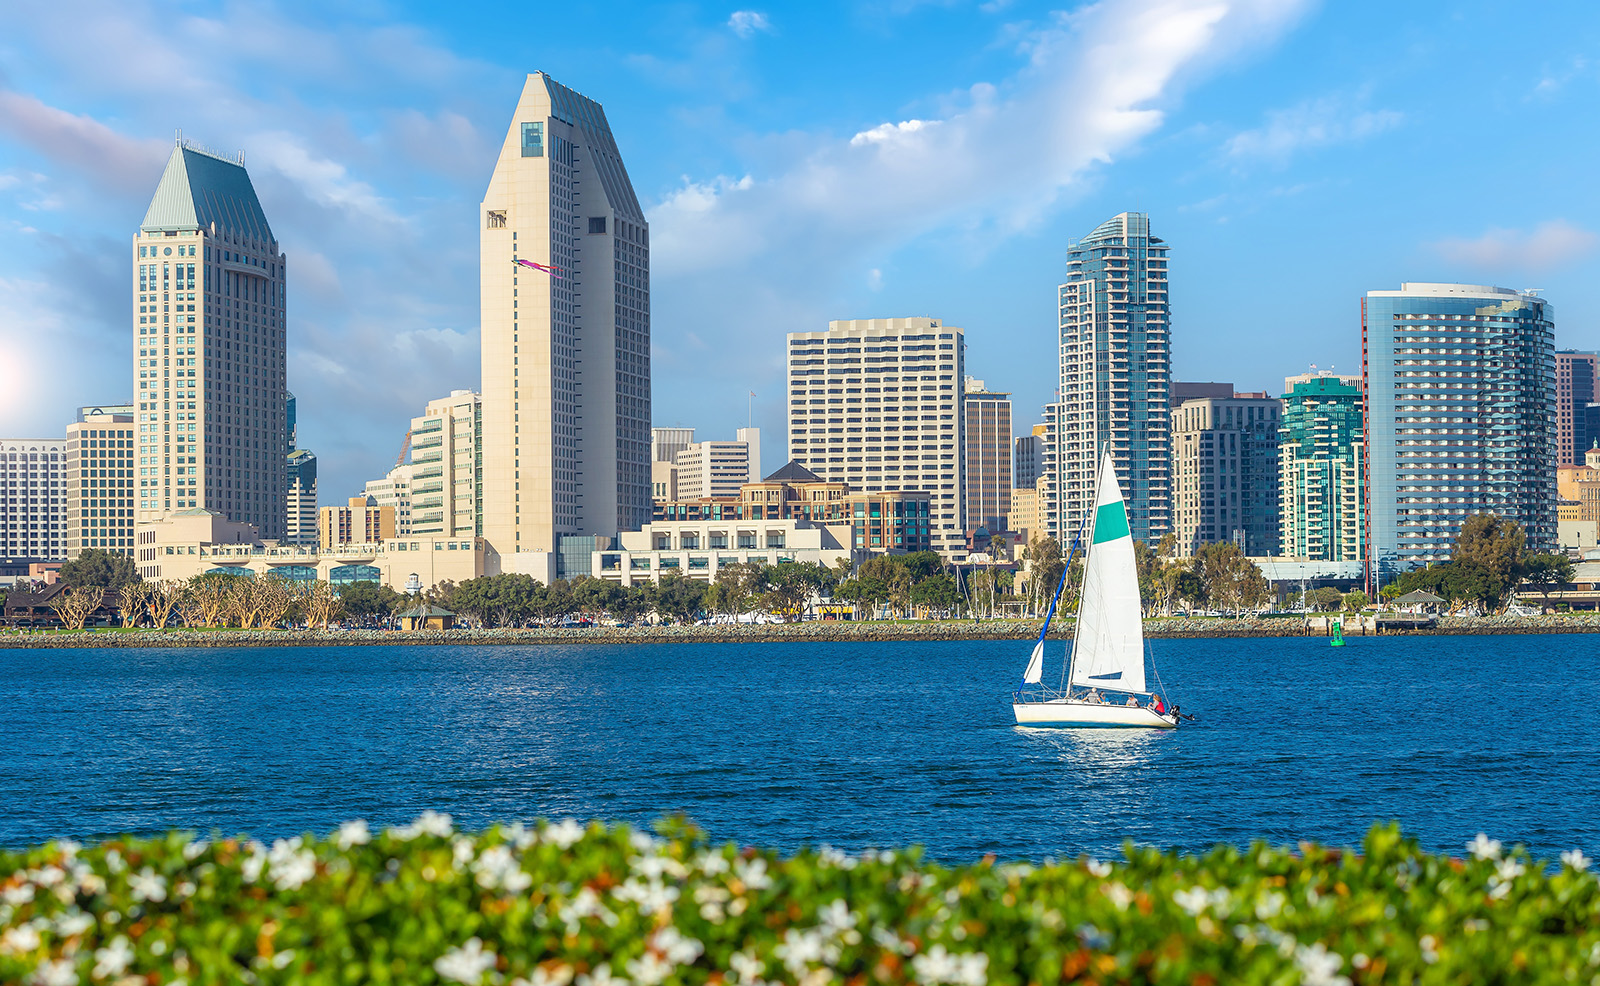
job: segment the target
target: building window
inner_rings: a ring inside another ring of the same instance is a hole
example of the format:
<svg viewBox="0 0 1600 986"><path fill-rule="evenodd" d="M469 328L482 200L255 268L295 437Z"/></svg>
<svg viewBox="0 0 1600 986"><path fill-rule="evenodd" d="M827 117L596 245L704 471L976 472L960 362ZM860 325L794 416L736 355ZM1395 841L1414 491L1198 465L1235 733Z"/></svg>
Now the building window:
<svg viewBox="0 0 1600 986"><path fill-rule="evenodd" d="M589 234L604 234L607 230L607 222L606 217L589 217Z"/></svg>
<svg viewBox="0 0 1600 986"><path fill-rule="evenodd" d="M543 122L526 122L521 125L521 157L543 157Z"/></svg>
<svg viewBox="0 0 1600 986"><path fill-rule="evenodd" d="M502 210L492 210L487 212L486 217L486 224L488 229L503 229L507 227L507 218L506 211Z"/></svg>

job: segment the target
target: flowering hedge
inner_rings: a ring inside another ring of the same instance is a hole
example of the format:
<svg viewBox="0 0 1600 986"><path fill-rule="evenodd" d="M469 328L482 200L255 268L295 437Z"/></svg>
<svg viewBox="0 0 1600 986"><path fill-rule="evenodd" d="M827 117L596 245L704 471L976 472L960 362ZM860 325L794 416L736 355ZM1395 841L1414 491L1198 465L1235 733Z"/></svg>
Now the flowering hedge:
<svg viewBox="0 0 1600 986"><path fill-rule="evenodd" d="M908 851L848 856L826 849L789 856L713 845L689 827L669 822L656 837L621 826L558 824L457 833L445 815L427 814L411 825L376 833L355 821L327 839L195 841L184 835L116 840L87 848L64 842L0 856L0 983L452 983L557 986L653 986L664 983L869 983L986 984L1077 982L1309 984L1400 982L1596 982L1600 969L1599 885L1580 852L1549 868L1480 835L1462 860L1424 853L1392 827L1374 827L1358 855L1304 845L1298 850L1223 847L1196 858L1128 846L1126 862L937 866Z"/></svg>

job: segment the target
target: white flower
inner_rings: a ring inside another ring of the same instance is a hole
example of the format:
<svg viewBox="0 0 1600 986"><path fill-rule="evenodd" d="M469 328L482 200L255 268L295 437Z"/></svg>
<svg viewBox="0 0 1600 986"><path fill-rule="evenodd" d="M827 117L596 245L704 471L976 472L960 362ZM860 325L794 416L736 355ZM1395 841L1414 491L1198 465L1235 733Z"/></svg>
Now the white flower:
<svg viewBox="0 0 1600 986"><path fill-rule="evenodd" d="M647 832L632 829L629 836L630 845L639 853L649 853L656 849L660 843L657 839Z"/></svg>
<svg viewBox="0 0 1600 986"><path fill-rule="evenodd" d="M66 878L65 871L58 867L51 865L47 865L36 870L28 872L24 875L40 886L48 888L53 887L63 882Z"/></svg>
<svg viewBox="0 0 1600 986"><path fill-rule="evenodd" d="M1583 871L1588 869L1592 861L1583 854L1581 850L1574 849L1561 853L1560 859L1563 865L1578 871Z"/></svg>
<svg viewBox="0 0 1600 986"><path fill-rule="evenodd" d="M552 969L544 965L535 966L531 979L519 977L512 979L510 986L567 986L573 981L574 971L571 966L564 964L558 964Z"/></svg>
<svg viewBox="0 0 1600 986"><path fill-rule="evenodd" d="M204 853L209 847L209 842L206 840L196 840L185 844L182 851L185 860L191 862Z"/></svg>
<svg viewBox="0 0 1600 986"><path fill-rule="evenodd" d="M39 932L30 925L21 925L6 930L4 934L0 936L0 954L28 953L37 950L41 944Z"/></svg>
<svg viewBox="0 0 1600 986"><path fill-rule="evenodd" d="M459 869L471 862L475 854L475 847L472 839L465 837L459 837L452 843L452 856L455 867Z"/></svg>
<svg viewBox="0 0 1600 986"><path fill-rule="evenodd" d="M244 847L250 850L250 855L241 863L241 873L246 883L253 883L257 881L268 860L268 854L266 848L260 843L252 840Z"/></svg>
<svg viewBox="0 0 1600 986"><path fill-rule="evenodd" d="M454 833L452 816L429 809L424 811L409 825L394 829L392 834L406 842L425 834L443 838L448 837Z"/></svg>
<svg viewBox="0 0 1600 986"><path fill-rule="evenodd" d="M554 844L564 851L585 837L585 828L574 820L569 818L556 825L547 825L542 834L545 839ZM610 968L606 966L608 975Z"/></svg>
<svg viewBox="0 0 1600 986"><path fill-rule="evenodd" d="M811 963L824 960L829 950L822 934L816 929L801 931L792 928L785 931L784 940L774 948L774 954L783 961L790 972L797 977L803 975L809 968Z"/></svg>
<svg viewBox="0 0 1600 986"><path fill-rule="evenodd" d="M296 890L315 876L315 855L310 849L302 849L302 839L297 836L288 840L276 840L268 856L269 875L278 890Z"/></svg>
<svg viewBox="0 0 1600 986"><path fill-rule="evenodd" d="M1173 895L1173 899L1181 908L1192 916L1197 916L1205 910L1209 902L1209 895L1203 888L1193 887L1177 891Z"/></svg>
<svg viewBox="0 0 1600 986"><path fill-rule="evenodd" d="M737 982L750 983L757 981L765 971L765 964L751 952L740 950L729 956L728 964L730 969L734 972Z"/></svg>
<svg viewBox="0 0 1600 986"><path fill-rule="evenodd" d="M141 872L130 877L128 882L130 889L135 900L157 902L165 900L167 891L165 879L149 867L145 867Z"/></svg>
<svg viewBox="0 0 1600 986"><path fill-rule="evenodd" d="M0 898L5 904L15 907L31 902L35 896L35 887L30 883L25 882L13 887L8 887L0 894Z"/></svg>
<svg viewBox="0 0 1600 986"><path fill-rule="evenodd" d="M596 916L608 926L614 926L618 921L617 916L602 904L600 897L588 886L582 888L574 898L561 908L559 915L560 919L565 922L569 933L576 934L579 921Z"/></svg>
<svg viewBox="0 0 1600 986"><path fill-rule="evenodd" d="M986 986L988 957L984 952L955 955L948 953L943 945L935 945L928 953L912 958L912 965L920 982L930 984L947 983L959 986Z"/></svg>
<svg viewBox="0 0 1600 986"><path fill-rule="evenodd" d="M673 971L675 967L653 952L646 952L644 955L627 963L627 970L639 986L656 986L667 978Z"/></svg>
<svg viewBox="0 0 1600 986"><path fill-rule="evenodd" d="M612 890L612 897L622 901L636 903L640 912L647 915L670 908L680 895L679 889L674 886L666 886L658 880L642 882L631 876L625 882Z"/></svg>
<svg viewBox="0 0 1600 986"><path fill-rule="evenodd" d="M472 868L476 875L476 882L486 889L503 889L512 893L519 893L529 888L533 882L533 877L522 870L520 864L507 846L497 845L485 850L473 864Z"/></svg>
<svg viewBox="0 0 1600 986"><path fill-rule="evenodd" d="M839 937L854 930L858 918L850 912L844 900L836 898L831 904L819 910L817 917L820 926L824 932L835 937Z"/></svg>
<svg viewBox="0 0 1600 986"><path fill-rule="evenodd" d="M1496 868L1496 876L1502 881L1510 881L1522 875L1525 871L1524 865L1514 858L1508 858L1501 861Z"/></svg>
<svg viewBox="0 0 1600 986"><path fill-rule="evenodd" d="M650 855L637 857L630 860L630 866L635 872L649 880L659 880L664 874L679 878L687 876L687 870L681 863L669 856Z"/></svg>
<svg viewBox="0 0 1600 986"><path fill-rule="evenodd" d="M1482 860L1500 858L1503 843L1498 840L1489 839L1485 833L1480 832L1473 841L1466 844L1466 848L1470 851L1475 858Z"/></svg>
<svg viewBox="0 0 1600 986"><path fill-rule="evenodd" d="M1439 958L1437 950L1438 941L1431 935L1424 935L1419 940L1419 948L1422 959L1429 964L1435 964Z"/></svg>
<svg viewBox="0 0 1600 986"><path fill-rule="evenodd" d="M1116 882L1102 885L1102 891L1119 911L1124 911L1135 899L1134 893L1122 883Z"/></svg>
<svg viewBox="0 0 1600 986"><path fill-rule="evenodd" d="M82 847L81 844L69 839L57 840L54 844L54 848L62 854L64 858L70 859L76 856Z"/></svg>
<svg viewBox="0 0 1600 986"><path fill-rule="evenodd" d="M29 982L38 986L77 986L79 979L73 963L69 958L53 961L46 959L41 961L29 978Z"/></svg>
<svg viewBox="0 0 1600 986"><path fill-rule="evenodd" d="M652 938L651 944L654 949L659 950L668 961L676 965L684 965L694 962L704 951L704 946L700 941L683 935L675 928L669 925L657 931Z"/></svg>
<svg viewBox="0 0 1600 986"><path fill-rule="evenodd" d="M529 829L521 821L502 828L502 836L519 850L525 850L537 842L537 833Z"/></svg>
<svg viewBox="0 0 1600 986"><path fill-rule="evenodd" d="M735 877L750 890L760 890L772 887L772 880L767 874L766 860L758 858L747 862L742 862L735 867Z"/></svg>
<svg viewBox="0 0 1600 986"><path fill-rule="evenodd" d="M335 838L335 844L342 851L348 851L353 847L368 844L371 840L371 833L367 822L363 819L355 819L342 823Z"/></svg>
<svg viewBox="0 0 1600 986"><path fill-rule="evenodd" d="M1268 920L1277 916L1281 911L1286 902L1285 896L1277 891L1268 890L1261 895L1256 904L1255 913L1259 920Z"/></svg>
<svg viewBox="0 0 1600 986"><path fill-rule="evenodd" d="M462 946L446 953L435 960L433 964L434 969L441 977L471 986L481 983L484 975L496 965L497 957L494 952L485 950L480 939L473 936Z"/></svg>
<svg viewBox="0 0 1600 986"><path fill-rule="evenodd" d="M54 926L55 933L62 938L72 937L81 934L94 926L95 922L93 918L74 907L55 919Z"/></svg>
<svg viewBox="0 0 1600 986"><path fill-rule="evenodd" d="M613 976L608 963L603 963L596 967L592 974L581 974L576 977L575 982L578 986L630 986L629 981L625 978Z"/></svg>
<svg viewBox="0 0 1600 986"><path fill-rule="evenodd" d="M1103 878L1109 876L1112 871L1112 867L1108 864L1091 858L1087 861L1086 868L1090 874L1098 878Z"/></svg>
<svg viewBox="0 0 1600 986"><path fill-rule="evenodd" d="M1350 986L1352 980L1340 974L1343 964L1343 959L1339 954L1328 951L1321 942L1315 942L1310 945L1297 948L1295 954L1296 962L1301 972L1301 981L1304 986Z"/></svg>
<svg viewBox="0 0 1600 986"><path fill-rule="evenodd" d="M118 935L107 947L97 949L94 953L95 965L92 971L92 976L97 979L120 978L135 957L135 953L125 936Z"/></svg>

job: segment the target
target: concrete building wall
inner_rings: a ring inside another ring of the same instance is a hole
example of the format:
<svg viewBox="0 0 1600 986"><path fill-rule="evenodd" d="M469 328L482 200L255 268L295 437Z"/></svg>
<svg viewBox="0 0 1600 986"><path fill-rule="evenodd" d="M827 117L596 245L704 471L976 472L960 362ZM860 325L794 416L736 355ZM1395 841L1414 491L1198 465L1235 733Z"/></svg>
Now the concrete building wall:
<svg viewBox="0 0 1600 986"><path fill-rule="evenodd" d="M480 395L468 390L454 390L448 397L430 401L422 416L411 420L410 524L412 532L422 536L464 537L477 535L483 528L483 481L485 457L483 442L483 403Z"/></svg>
<svg viewBox="0 0 1600 986"><path fill-rule="evenodd" d="M402 538L412 535L412 511L411 490L416 466L407 463L390 470L383 479L366 481L364 491L365 495L380 506L392 506L395 511L395 535Z"/></svg>
<svg viewBox="0 0 1600 986"><path fill-rule="evenodd" d="M168 511L197 508L215 509L258 527L267 538L284 538L287 521L286 259L272 233L243 165L181 141L173 152L132 244L133 374L138 459L137 520L140 525L157 521Z"/></svg>
<svg viewBox="0 0 1600 986"><path fill-rule="evenodd" d="M730 497L738 495L740 487L760 478L752 474L749 447L743 442L717 442L707 441L694 443L678 453L676 461L678 496L684 499L696 499L702 497Z"/></svg>
<svg viewBox="0 0 1600 986"><path fill-rule="evenodd" d="M1172 421L1174 525L1178 552L1191 555L1206 543L1234 540L1246 555L1277 555L1280 538L1278 435L1281 422L1282 402L1262 394L1237 394L1229 398L1199 398L1186 401L1172 412Z"/></svg>
<svg viewBox="0 0 1600 986"><path fill-rule="evenodd" d="M64 561L67 553L67 443L60 439L0 439L0 561L12 564Z"/></svg>
<svg viewBox="0 0 1600 986"><path fill-rule="evenodd" d="M755 561L771 565L789 561L833 566L851 558L849 525L829 526L793 519L753 520L654 521L636 532L622 532L618 549L594 551L594 576L630 585L656 580L667 573L713 582L721 567Z"/></svg>
<svg viewBox="0 0 1600 986"><path fill-rule="evenodd" d="M651 430L651 460L655 462L668 462L675 463L677 454L695 443L695 429L682 427L656 427Z"/></svg>
<svg viewBox="0 0 1600 986"><path fill-rule="evenodd" d="M133 558L135 531L134 466L135 454L133 413L90 413L68 426L66 437L66 466L64 479L67 559L75 558L85 549L99 549Z"/></svg>
<svg viewBox="0 0 1600 986"><path fill-rule="evenodd" d="M499 554L556 551L560 537L634 529L650 519L650 381L649 230L600 105L538 73L527 77L481 207L481 313L483 412L483 533ZM528 267L519 260L555 268L552 273Z"/></svg>
<svg viewBox="0 0 1600 986"><path fill-rule="evenodd" d="M965 455L964 478L964 498L967 528L971 529L981 526L993 532L1007 529L1012 483L1012 411L1009 393L990 391L983 381L969 377L964 380L963 429Z"/></svg>
<svg viewBox="0 0 1600 986"><path fill-rule="evenodd" d="M788 398L791 460L822 478L869 493L891 490L928 492L932 500L932 548L953 561L966 557L965 534L963 431L964 332L931 317L832 321L827 331L789 334Z"/></svg>

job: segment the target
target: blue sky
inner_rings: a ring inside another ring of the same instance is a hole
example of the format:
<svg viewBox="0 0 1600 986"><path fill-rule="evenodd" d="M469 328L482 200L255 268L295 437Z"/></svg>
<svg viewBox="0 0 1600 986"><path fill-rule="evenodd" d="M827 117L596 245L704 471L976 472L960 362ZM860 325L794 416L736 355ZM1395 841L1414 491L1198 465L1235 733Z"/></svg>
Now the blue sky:
<svg viewBox="0 0 1600 986"><path fill-rule="evenodd" d="M290 386L300 397L302 444L320 454L323 502L337 502L392 465L410 417L430 398L477 384L477 207L525 73L539 69L604 104L653 230L654 421L725 439L744 422L751 389L773 468L783 445L783 335L842 318L932 314L967 330L969 371L1015 396L1019 433L1054 392L1054 299L1066 243L1119 211L1144 210L1171 248L1175 376L1270 390L1311 364L1358 372L1360 294L1409 280L1461 280L1543 290L1556 306L1560 347L1600 348L1595 290L1600 4L1268 0L1109 0L1095 5L897 0L787 5L550 5L65 3L10 5L0 60L0 430L16 438L61 435L74 407L130 395L129 246L177 130L216 149L241 149L290 264Z"/></svg>

